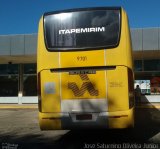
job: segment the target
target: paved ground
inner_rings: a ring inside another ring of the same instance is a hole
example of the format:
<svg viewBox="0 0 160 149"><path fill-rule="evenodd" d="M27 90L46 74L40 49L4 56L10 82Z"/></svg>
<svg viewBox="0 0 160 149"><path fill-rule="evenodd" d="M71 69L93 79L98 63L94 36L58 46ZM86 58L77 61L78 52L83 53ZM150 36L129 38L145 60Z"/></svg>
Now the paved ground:
<svg viewBox="0 0 160 149"><path fill-rule="evenodd" d="M40 131L38 123L38 112L36 108L23 108L25 109L18 108L14 109L10 108L11 109L0 109L0 148L5 149L22 149L20 148L29 149L41 149L45 148L45 149L49 148L62 149L74 149L78 148L83 149L90 148L88 149L95 148L123 148L121 149L133 148L160 149L160 110L155 108L136 108L136 127L132 133L131 132L119 130L119 131L115 130L85 131L68 131L70 130L64 131Z"/></svg>

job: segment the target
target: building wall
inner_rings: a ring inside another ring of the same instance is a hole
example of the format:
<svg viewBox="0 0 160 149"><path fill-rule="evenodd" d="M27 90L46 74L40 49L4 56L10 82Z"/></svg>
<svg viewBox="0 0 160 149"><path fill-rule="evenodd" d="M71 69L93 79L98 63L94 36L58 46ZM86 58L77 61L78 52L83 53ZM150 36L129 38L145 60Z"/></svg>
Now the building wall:
<svg viewBox="0 0 160 149"><path fill-rule="evenodd" d="M36 58L37 40L37 34L28 34L24 35L10 35L0 36L0 64L6 64L10 62L15 63L31 63L36 62Z"/></svg>
<svg viewBox="0 0 160 149"><path fill-rule="evenodd" d="M144 28L142 29L131 29L131 35L132 41L133 51L144 51L153 50L151 51L156 50L160 50L160 28Z"/></svg>
<svg viewBox="0 0 160 149"><path fill-rule="evenodd" d="M0 36L0 55L14 56L15 55L34 55L36 54L37 40L37 34L28 34L24 35L10 35Z"/></svg>

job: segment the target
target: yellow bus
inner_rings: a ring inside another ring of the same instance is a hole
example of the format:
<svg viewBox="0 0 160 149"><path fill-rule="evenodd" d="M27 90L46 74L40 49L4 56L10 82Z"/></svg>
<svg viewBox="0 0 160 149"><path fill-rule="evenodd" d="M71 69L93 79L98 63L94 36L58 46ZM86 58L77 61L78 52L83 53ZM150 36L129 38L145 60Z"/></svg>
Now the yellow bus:
<svg viewBox="0 0 160 149"><path fill-rule="evenodd" d="M130 31L128 23L127 15L123 8L119 7L97 7L95 8L84 8L60 11L45 13L40 20L39 24L37 58L37 64L39 112L39 122L41 130L73 129L98 128L129 128L134 126L134 95L133 78L132 55L132 51L130 35Z"/></svg>

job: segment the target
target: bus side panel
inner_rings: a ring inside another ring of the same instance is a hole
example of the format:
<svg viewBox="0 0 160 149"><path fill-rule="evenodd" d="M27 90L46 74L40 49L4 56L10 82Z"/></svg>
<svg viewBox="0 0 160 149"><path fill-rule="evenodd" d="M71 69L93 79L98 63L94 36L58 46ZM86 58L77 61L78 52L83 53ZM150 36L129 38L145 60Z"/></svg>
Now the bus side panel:
<svg viewBox="0 0 160 149"><path fill-rule="evenodd" d="M41 71L41 108L41 112L39 112L39 122L41 130L49 130L62 129L61 118L60 120L61 115L60 98L60 86L59 79L60 81L59 74L57 73L51 73L50 70L45 70Z"/></svg>
<svg viewBox="0 0 160 149"><path fill-rule="evenodd" d="M127 67L123 66L117 66L115 70L113 70L107 71L107 83L108 90L107 88L108 98L108 104L109 112L120 111L128 110L129 106L128 91L128 74Z"/></svg>
<svg viewBox="0 0 160 149"><path fill-rule="evenodd" d="M57 73L51 73L50 70L43 70L41 73L41 89L42 105L42 112L61 112L60 103L60 91L59 74Z"/></svg>
<svg viewBox="0 0 160 149"><path fill-rule="evenodd" d="M128 68L124 66L118 66L117 65L116 70L109 71L107 72L108 88L107 92L108 94L108 103L109 113L108 118L109 128L124 128L133 127L134 125L134 109L129 109L129 94L128 89L129 91L128 76Z"/></svg>

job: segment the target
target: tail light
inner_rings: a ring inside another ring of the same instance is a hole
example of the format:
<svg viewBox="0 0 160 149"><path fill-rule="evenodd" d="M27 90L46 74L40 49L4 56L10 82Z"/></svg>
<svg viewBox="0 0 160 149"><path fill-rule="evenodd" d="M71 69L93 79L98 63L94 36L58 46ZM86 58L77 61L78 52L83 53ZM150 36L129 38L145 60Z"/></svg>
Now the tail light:
<svg viewBox="0 0 160 149"><path fill-rule="evenodd" d="M42 110L41 105L41 76L39 71L37 81L37 86L38 100L38 108L41 113L41 108Z"/></svg>
<svg viewBox="0 0 160 149"><path fill-rule="evenodd" d="M129 108L132 108L133 107L135 102L134 97L134 79L133 72L129 67L128 70L128 84L129 98Z"/></svg>

